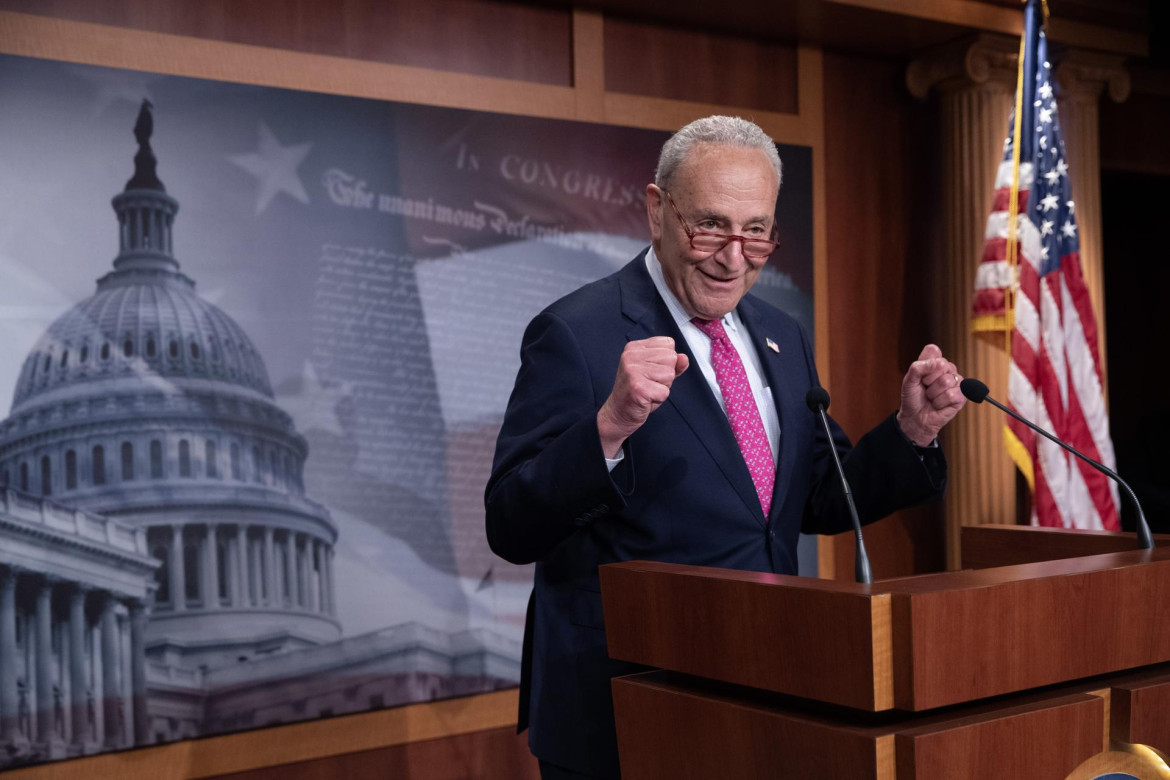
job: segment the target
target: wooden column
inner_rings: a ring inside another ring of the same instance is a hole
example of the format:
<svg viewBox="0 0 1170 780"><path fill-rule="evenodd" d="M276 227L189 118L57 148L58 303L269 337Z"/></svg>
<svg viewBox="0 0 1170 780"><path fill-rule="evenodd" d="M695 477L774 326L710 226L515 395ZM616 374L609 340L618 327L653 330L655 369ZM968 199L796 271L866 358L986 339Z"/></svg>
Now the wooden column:
<svg viewBox="0 0 1170 780"><path fill-rule="evenodd" d="M1063 136L1080 243L1080 260L1097 324L1102 376L1107 377L1101 208L1099 115L1099 99L1107 85L1110 97L1116 102L1124 102L1129 95L1130 83L1128 73L1122 66L1123 58L1076 50L1066 53L1055 67L1054 76L1058 102L1058 116Z"/></svg>
<svg viewBox="0 0 1170 780"><path fill-rule="evenodd" d="M1002 345L993 345L973 336L970 323L974 280L983 249L985 228L993 199L995 179L1002 154L1015 88L1018 39L982 35L938 49L909 65L906 82L913 95L923 98L935 90L940 119L941 212L943 243L933 284L932 327L944 352L965 376L981 378L997 398L1007 397L1007 357ZM945 509L947 528L947 567L958 568L960 526L1016 522L1016 475L1003 445L1003 419L982 409L962 412L942 434L950 471Z"/></svg>

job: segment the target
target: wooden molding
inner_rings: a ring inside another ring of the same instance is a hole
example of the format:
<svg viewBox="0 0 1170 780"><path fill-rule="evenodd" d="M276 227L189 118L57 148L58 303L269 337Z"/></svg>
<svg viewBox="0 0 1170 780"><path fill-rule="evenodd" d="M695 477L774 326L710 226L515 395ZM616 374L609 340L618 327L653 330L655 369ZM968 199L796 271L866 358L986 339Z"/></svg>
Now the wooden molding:
<svg viewBox="0 0 1170 780"><path fill-rule="evenodd" d="M822 0L827 3L879 11L1018 37L1022 33L1024 17L1021 9L996 6L965 0ZM1050 40L1067 45L1137 57L1149 57L1148 37L1140 33L1065 20L1053 16L1048 26Z"/></svg>
<svg viewBox="0 0 1170 780"><path fill-rule="evenodd" d="M987 83L1014 90L1017 78L1017 66L1019 42L1005 36L981 34L930 50L907 66L906 82L909 92L918 99L925 99L933 88L949 90Z"/></svg>
<svg viewBox="0 0 1170 780"><path fill-rule="evenodd" d="M294 763L426 740L430 740L515 725L518 697L516 689L468 697L409 705L391 709L299 723L215 737L190 740L14 770L4 775L12 780L80 780L84 778L210 778L225 774Z"/></svg>
<svg viewBox="0 0 1170 780"><path fill-rule="evenodd" d="M1124 66L1125 58L1077 49L1064 53L1055 69L1054 76L1059 97L1066 100L1088 100L1095 103L1106 88L1109 96L1116 103L1124 102L1131 92L1131 81L1129 72Z"/></svg>

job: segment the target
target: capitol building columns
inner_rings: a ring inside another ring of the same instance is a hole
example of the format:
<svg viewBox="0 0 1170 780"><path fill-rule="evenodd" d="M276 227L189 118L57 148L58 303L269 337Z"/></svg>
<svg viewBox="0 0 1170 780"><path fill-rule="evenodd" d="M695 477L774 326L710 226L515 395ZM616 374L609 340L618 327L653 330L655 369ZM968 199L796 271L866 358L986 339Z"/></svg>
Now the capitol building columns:
<svg viewBox="0 0 1170 780"><path fill-rule="evenodd" d="M171 541L168 558L169 570L169 600L173 610L180 611L186 608L185 557L183 535L183 525L176 524L171 526Z"/></svg>
<svg viewBox="0 0 1170 780"><path fill-rule="evenodd" d="M52 599L55 582L54 578L42 574L36 593L35 618L36 631L35 646L37 650L35 664L36 669L37 723L37 731L38 741L49 747L61 744L61 734L56 731L55 725L59 696L54 694L52 637L53 631L53 618ZM50 748L47 752L57 752Z"/></svg>
<svg viewBox="0 0 1170 780"><path fill-rule="evenodd" d="M87 678L86 645L87 623L85 609L87 589L79 585L74 585L70 593L69 604L69 649L71 730L71 742L78 747L84 745L89 734L89 701Z"/></svg>
<svg viewBox="0 0 1170 780"><path fill-rule="evenodd" d="M147 527L155 555L164 564L159 573L160 593L155 606L155 613L166 614L223 610L262 609L335 616L333 589L332 544L314 534L276 523L227 521L223 522L195 522Z"/></svg>
<svg viewBox="0 0 1170 780"><path fill-rule="evenodd" d="M17 675L16 597L16 585L17 573L11 566L0 572L0 738L4 747L11 751L19 741L19 728Z"/></svg>
<svg viewBox="0 0 1170 780"><path fill-rule="evenodd" d="M41 541L40 534L23 541L18 534L8 547L0 550L0 769L15 761L55 759L147 743L149 735L145 701L146 683L145 628L149 590L127 591L108 583L101 586L71 578L64 570L46 571L36 567L26 541ZM126 540L126 547L107 546L109 574L131 569L132 576L146 583L154 566L133 538L135 531L122 526L116 533ZM12 512L12 493L0 505L6 523L18 527L29 515ZM43 518L49 507L41 503L35 514ZM104 580L106 572L95 571L95 580ZM91 527L104 536L106 532L97 524ZM24 557L20 564L11 562L14 557Z"/></svg>
<svg viewBox="0 0 1170 780"><path fill-rule="evenodd" d="M238 607L247 605L246 595L248 591L247 537L245 525L236 523L234 534L229 541L229 557L232 562L232 604Z"/></svg>
<svg viewBox="0 0 1170 780"><path fill-rule="evenodd" d="M213 524L205 524L201 547L202 572L200 578L200 597L204 609L219 609L219 584L217 560L218 551L217 534L217 526Z"/></svg>
<svg viewBox="0 0 1170 780"><path fill-rule="evenodd" d="M131 661L131 687L133 722L134 726L133 739L135 745L144 745L149 743L150 739L147 705L147 695L145 637L147 614L146 605L140 600L134 600L129 603Z"/></svg>
<svg viewBox="0 0 1170 780"><path fill-rule="evenodd" d="M118 628L115 610L116 603L111 594L103 593L98 596L101 605L99 621L101 642L101 650L104 747L108 749L115 749L122 746L122 717L120 713L122 702L119 695L118 664Z"/></svg>

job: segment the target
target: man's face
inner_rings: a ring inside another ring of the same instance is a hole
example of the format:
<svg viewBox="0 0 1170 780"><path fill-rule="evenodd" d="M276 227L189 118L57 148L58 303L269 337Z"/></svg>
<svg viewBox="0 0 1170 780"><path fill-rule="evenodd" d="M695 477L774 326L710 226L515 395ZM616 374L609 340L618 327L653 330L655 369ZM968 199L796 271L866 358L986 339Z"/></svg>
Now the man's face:
<svg viewBox="0 0 1170 780"><path fill-rule="evenodd" d="M761 150L701 144L693 147L669 184L671 196L692 231L768 238L772 227L778 187L777 176L765 153ZM740 242L732 241L716 253L700 252L693 249L664 192L654 185L647 187L647 209L654 249L661 263L666 283L690 316L710 320L718 319L734 309L752 286L766 262L766 258L745 258Z"/></svg>

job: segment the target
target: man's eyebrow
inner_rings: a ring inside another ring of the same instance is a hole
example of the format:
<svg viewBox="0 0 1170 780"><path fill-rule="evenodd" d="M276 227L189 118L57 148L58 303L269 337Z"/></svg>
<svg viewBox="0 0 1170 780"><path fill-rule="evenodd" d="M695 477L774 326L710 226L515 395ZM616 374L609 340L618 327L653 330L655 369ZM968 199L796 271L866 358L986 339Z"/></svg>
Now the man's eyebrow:
<svg viewBox="0 0 1170 780"><path fill-rule="evenodd" d="M727 223L731 221L729 217L725 214L708 209L700 209L690 218L697 222L709 220L722 223ZM774 217L774 214L765 214L751 217L743 223L746 225L757 223L766 224L770 217Z"/></svg>

